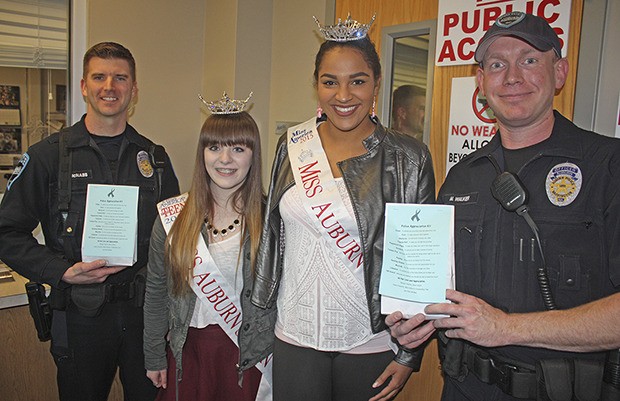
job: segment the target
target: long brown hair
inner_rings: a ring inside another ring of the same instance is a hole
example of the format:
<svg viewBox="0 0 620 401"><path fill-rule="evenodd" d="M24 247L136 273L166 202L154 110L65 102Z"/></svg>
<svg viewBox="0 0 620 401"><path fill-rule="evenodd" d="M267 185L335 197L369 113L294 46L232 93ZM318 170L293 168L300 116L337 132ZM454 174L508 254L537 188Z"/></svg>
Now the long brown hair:
<svg viewBox="0 0 620 401"><path fill-rule="evenodd" d="M184 207L177 217L169 233L165 248L165 260L172 276L172 293L177 296L190 291L189 280L191 279L194 265L194 258L199 236L205 218L213 222L214 200L210 185L211 180L205 168L204 149L214 145L226 146L243 145L252 150L252 163L244 182L232 195L232 202L236 212L241 213L243 230L240 239L240 247L248 234L250 239L251 266L254 266L262 225L262 208L263 190L261 176L261 151L259 131L254 119L246 112L234 114L214 114L207 118L201 129L191 187Z"/></svg>

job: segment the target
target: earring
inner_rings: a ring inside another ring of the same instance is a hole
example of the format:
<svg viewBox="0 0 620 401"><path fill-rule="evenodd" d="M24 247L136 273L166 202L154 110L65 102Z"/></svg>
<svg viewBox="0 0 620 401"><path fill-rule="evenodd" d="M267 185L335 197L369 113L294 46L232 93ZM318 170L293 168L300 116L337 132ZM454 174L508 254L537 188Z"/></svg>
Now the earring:
<svg viewBox="0 0 620 401"><path fill-rule="evenodd" d="M320 119L322 118L323 112L322 107L321 109L320 105L317 105L317 118Z"/></svg>
<svg viewBox="0 0 620 401"><path fill-rule="evenodd" d="M371 113L371 117L373 120L376 119L375 108L375 104L376 98L373 98L372 108Z"/></svg>

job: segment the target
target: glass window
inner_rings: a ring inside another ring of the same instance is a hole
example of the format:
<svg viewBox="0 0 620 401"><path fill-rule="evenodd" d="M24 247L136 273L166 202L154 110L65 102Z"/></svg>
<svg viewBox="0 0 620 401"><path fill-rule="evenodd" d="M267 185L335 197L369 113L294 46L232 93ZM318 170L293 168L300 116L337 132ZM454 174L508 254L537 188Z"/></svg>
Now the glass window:
<svg viewBox="0 0 620 401"><path fill-rule="evenodd" d="M430 119L433 78L433 62L436 24L436 20L425 21L386 27L382 31L382 58L385 74L381 96L381 115L385 121L385 125L414 137L428 144L430 135Z"/></svg>
<svg viewBox="0 0 620 401"><path fill-rule="evenodd" d="M0 0L0 174L4 175L9 173L22 154L29 146L65 126L67 122L68 103L67 101L68 89L69 0ZM5 183L0 180L0 191L4 190Z"/></svg>

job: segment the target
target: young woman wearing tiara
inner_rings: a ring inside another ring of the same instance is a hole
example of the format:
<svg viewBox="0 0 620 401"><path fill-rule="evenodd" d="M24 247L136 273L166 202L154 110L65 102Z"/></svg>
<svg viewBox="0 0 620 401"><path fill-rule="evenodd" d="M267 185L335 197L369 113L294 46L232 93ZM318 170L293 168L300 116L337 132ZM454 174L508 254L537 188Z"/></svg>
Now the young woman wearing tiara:
<svg viewBox="0 0 620 401"><path fill-rule="evenodd" d="M429 150L421 142L383 127L374 114L375 102L381 78L380 62L374 46L366 34L372 23L363 25L349 18L331 27L319 27L326 39L316 56L314 76L319 105L318 117L290 129L278 145L272 173L252 295L253 304L265 310L244 310L244 320L240 336L240 369L245 369L262 359L273 349L274 401L301 400L324 401L392 399L404 385L413 371L419 369L421 354L397 347L392 341L380 311L379 280L382 260L385 202L430 203L434 201L434 177Z"/></svg>
<svg viewBox="0 0 620 401"><path fill-rule="evenodd" d="M144 310L145 321L144 347L147 376L159 389L158 400L243 401L271 399L270 386L261 380L261 372L255 368L245 371L242 389L238 384L236 366L238 351L236 344L237 332L241 326L241 292L244 280L250 282L262 225L263 193L261 178L261 156L259 131L254 119L242 109L248 100L232 100L225 94L221 101L205 103L212 113L202 125L190 193L161 202L158 206L160 217L154 224L150 246ZM267 365L265 379L271 374Z"/></svg>

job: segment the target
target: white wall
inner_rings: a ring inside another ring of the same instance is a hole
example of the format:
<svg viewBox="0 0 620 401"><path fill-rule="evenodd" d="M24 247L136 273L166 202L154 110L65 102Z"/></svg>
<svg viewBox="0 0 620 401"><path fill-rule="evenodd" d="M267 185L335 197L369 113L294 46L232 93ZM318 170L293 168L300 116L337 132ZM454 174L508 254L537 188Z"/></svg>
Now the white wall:
<svg viewBox="0 0 620 401"><path fill-rule="evenodd" d="M196 98L202 87L206 2L202 0L171 1L167 0L89 0L87 46L103 41L116 41L127 47L133 54L137 64L138 100L129 122L141 133L158 143L164 145L171 157L183 191L188 189L194 162L195 148L201 123L201 102Z"/></svg>
<svg viewBox="0 0 620 401"><path fill-rule="evenodd" d="M275 133L277 121L300 122L305 121L316 114L317 100L313 83L314 59L321 43L313 17L314 15L322 22L328 21L333 23L334 1L317 0L313 1L293 0L274 0L271 84L270 117L269 134L269 160L272 160L278 138Z"/></svg>
<svg viewBox="0 0 620 401"><path fill-rule="evenodd" d="M220 98L224 92L237 99L244 99L253 91L253 98L249 101L247 110L257 122L261 136L261 145L263 149L263 166L267 166L271 162L268 158L268 139L270 87L272 24L272 1L239 0L224 2L213 0L208 3L206 21L206 36L204 56L204 76L203 91L205 98L215 100ZM203 109L203 121L209 113Z"/></svg>

